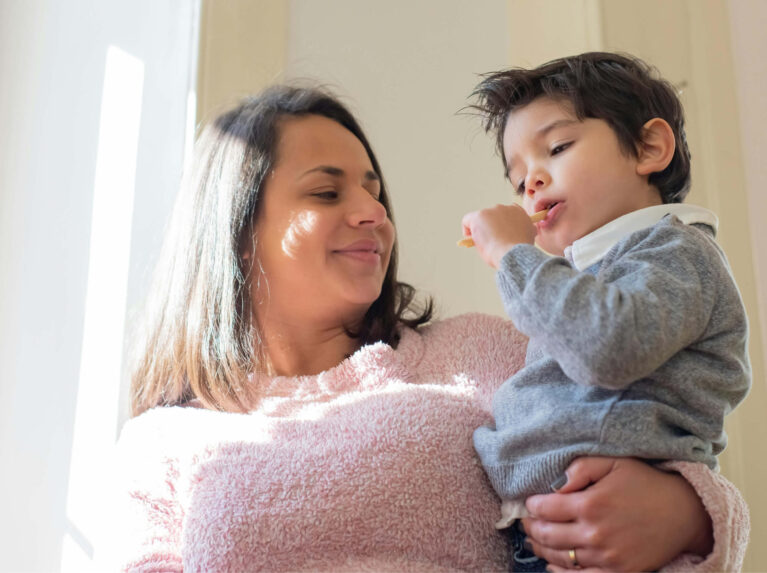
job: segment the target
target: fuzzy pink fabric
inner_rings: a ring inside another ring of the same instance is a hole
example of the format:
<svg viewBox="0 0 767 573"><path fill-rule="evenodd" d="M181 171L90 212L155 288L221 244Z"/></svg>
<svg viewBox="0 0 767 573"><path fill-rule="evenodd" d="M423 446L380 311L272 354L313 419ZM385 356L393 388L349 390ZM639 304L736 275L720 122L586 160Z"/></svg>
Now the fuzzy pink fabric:
<svg viewBox="0 0 767 573"><path fill-rule="evenodd" d="M705 559L691 555L683 555L664 567L662 571L675 572L694 571L703 573L728 572L741 571L743 561L747 547L750 528L750 518L747 506L738 489L724 477L711 471L705 465L686 462L666 462L663 467L677 472L684 476L696 490L711 518L714 530L714 551Z"/></svg>
<svg viewBox="0 0 767 573"><path fill-rule="evenodd" d="M474 313L435 323L417 332L406 329L397 350L380 343L363 348L335 368L316 376L259 380L264 400L249 414L223 413L188 407L156 408L126 423L117 450L124 497L118 523L125 529L119 534L120 568L132 571L404 571L435 572L460 570L504 571L507 565L504 544L492 526L499 515L499 500L490 487L472 446L472 431L490 420L490 403L495 389L523 364L526 341L507 320ZM701 465L676 464L700 494L713 519L716 550L701 564L685 556L676 560L670 570L737 570L742 560L748 528L744 501L730 483Z"/></svg>

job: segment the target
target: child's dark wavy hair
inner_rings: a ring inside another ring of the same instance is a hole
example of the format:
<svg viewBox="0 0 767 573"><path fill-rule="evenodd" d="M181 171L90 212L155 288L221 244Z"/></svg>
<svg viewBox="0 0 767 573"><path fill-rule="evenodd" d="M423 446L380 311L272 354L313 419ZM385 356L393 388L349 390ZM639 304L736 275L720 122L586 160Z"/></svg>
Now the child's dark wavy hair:
<svg viewBox="0 0 767 573"><path fill-rule="evenodd" d="M480 112L485 130L494 133L498 150L506 167L506 161L503 152L503 135L509 113L527 105L540 96L570 102L578 119L593 118L605 120L614 131L623 150L635 156L642 137L642 127L649 120L658 117L668 122L675 135L676 148L671 162L663 171L651 174L648 181L659 190L664 203L681 203L690 189L690 155L685 136L683 108L674 86L660 77L656 69L636 57L612 53L592 52L551 61L533 69L514 68L485 75L472 94L477 102L470 107Z"/></svg>

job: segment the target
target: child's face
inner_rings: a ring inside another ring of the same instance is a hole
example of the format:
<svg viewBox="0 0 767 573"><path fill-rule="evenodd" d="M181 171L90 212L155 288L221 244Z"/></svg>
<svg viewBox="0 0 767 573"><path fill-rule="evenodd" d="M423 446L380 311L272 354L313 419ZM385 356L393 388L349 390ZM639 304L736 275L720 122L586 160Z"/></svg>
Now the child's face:
<svg viewBox="0 0 767 573"><path fill-rule="evenodd" d="M529 214L549 208L546 218L537 225L536 243L549 253L560 255L575 241L620 216L641 208L662 203L659 192L637 170L638 160L621 149L617 137L605 120L588 118L580 122L573 112L571 104L540 96L528 105L510 114L504 133L503 144L509 179L523 199L523 206Z"/></svg>

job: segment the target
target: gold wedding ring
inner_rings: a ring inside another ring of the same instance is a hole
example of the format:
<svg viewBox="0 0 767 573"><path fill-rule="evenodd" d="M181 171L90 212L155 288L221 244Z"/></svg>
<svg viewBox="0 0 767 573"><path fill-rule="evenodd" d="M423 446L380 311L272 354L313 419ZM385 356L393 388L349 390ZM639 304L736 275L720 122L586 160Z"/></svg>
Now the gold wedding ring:
<svg viewBox="0 0 767 573"><path fill-rule="evenodd" d="M581 569L581 567L577 559L576 554L576 550L577 549L573 548L568 551L568 555L570 560L572 564L572 568L578 570L576 569Z"/></svg>

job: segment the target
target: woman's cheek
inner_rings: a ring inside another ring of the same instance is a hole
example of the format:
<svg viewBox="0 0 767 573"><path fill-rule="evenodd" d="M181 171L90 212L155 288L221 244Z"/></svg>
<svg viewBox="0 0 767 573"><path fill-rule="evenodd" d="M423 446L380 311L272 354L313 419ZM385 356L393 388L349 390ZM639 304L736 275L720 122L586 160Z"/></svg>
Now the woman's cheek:
<svg viewBox="0 0 767 573"><path fill-rule="evenodd" d="M298 257L303 244L312 240L312 234L317 222L317 214L310 211L302 211L291 218L290 222L285 231L281 243L282 251L289 257L294 259Z"/></svg>

